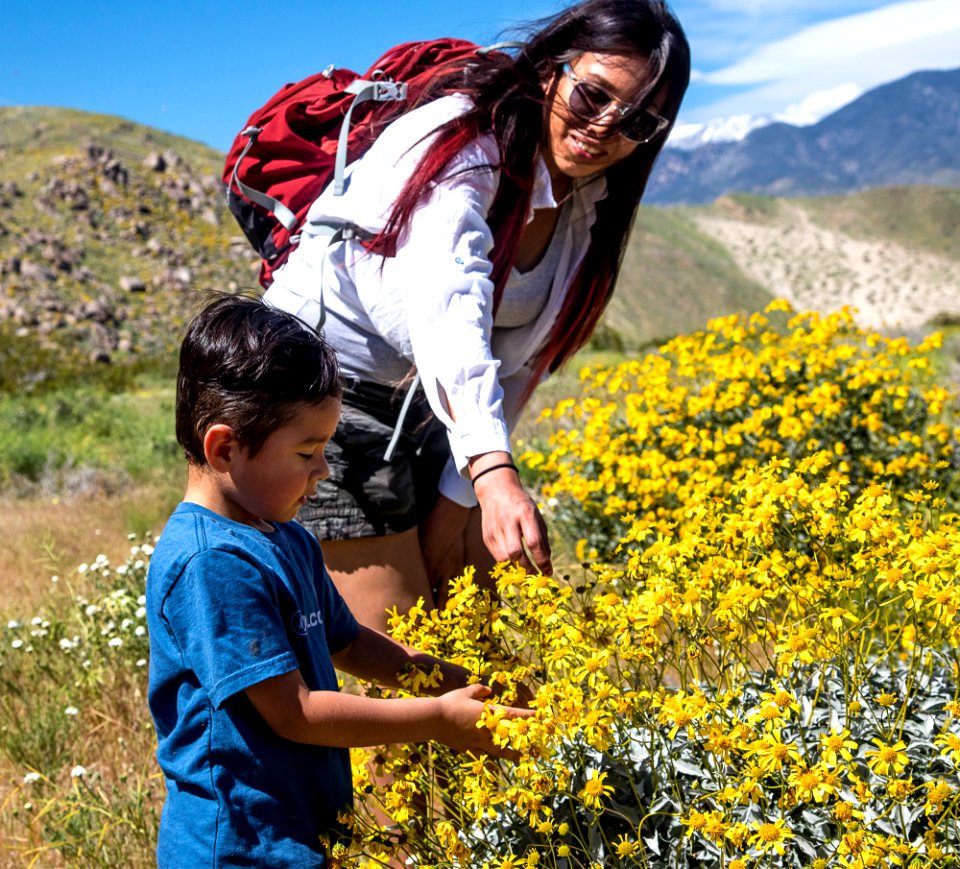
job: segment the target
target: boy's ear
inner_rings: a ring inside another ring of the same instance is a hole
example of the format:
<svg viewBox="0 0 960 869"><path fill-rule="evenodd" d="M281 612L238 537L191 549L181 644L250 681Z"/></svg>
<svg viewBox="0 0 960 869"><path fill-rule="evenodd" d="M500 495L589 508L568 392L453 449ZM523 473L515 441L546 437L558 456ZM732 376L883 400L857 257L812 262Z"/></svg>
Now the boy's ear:
<svg viewBox="0 0 960 869"><path fill-rule="evenodd" d="M220 472L229 471L231 463L239 449L239 443L231 426L221 423L210 426L203 439L204 454L207 462L213 470Z"/></svg>

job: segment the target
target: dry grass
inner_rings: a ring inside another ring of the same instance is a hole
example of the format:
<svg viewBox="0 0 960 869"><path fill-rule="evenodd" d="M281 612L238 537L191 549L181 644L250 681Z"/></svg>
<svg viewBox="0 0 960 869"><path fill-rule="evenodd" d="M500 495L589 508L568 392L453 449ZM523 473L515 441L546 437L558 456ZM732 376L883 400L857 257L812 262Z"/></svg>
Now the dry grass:
<svg viewBox="0 0 960 869"><path fill-rule="evenodd" d="M90 561L102 552L113 563L122 563L129 551L128 533L159 532L169 514L182 495L181 480L171 480L165 483L131 489L120 494L24 498L0 497L0 513L4 518L0 526L0 616L30 615L34 606L50 594L52 575L73 576L79 564Z"/></svg>

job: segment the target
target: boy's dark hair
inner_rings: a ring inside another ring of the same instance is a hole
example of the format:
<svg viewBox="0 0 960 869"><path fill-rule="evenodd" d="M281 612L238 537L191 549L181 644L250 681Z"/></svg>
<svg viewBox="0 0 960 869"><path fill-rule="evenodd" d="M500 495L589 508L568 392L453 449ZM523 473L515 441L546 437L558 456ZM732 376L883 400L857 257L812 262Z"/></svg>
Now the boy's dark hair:
<svg viewBox="0 0 960 869"><path fill-rule="evenodd" d="M176 437L190 463L200 466L206 464L202 441L209 426L220 423L229 425L250 457L258 453L271 433L288 422L302 405L318 404L330 397L339 398L342 393L342 381L335 354L318 333L294 316L254 298L241 295L219 295L191 321L180 350L176 397Z"/></svg>

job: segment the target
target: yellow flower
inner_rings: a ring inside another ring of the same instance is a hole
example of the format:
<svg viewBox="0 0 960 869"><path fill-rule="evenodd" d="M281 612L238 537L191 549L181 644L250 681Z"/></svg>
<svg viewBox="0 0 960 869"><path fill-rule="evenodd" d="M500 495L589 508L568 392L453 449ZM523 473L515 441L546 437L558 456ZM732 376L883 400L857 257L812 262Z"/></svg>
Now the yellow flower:
<svg viewBox="0 0 960 869"><path fill-rule="evenodd" d="M901 740L890 746L879 738L875 738L871 741L879 748L865 751L864 755L868 758L867 763L871 770L878 775L884 776L901 773L908 763L905 743Z"/></svg>
<svg viewBox="0 0 960 869"><path fill-rule="evenodd" d="M613 843L615 851L618 857L623 858L630 857L637 853L641 847L640 842L629 840L625 835L621 835L620 838Z"/></svg>
<svg viewBox="0 0 960 869"><path fill-rule="evenodd" d="M852 760L853 753L858 747L858 743L850 738L850 732L845 728L839 732L833 730L821 737L822 755L823 761L831 767L836 766L838 762L838 757L848 761Z"/></svg>
<svg viewBox="0 0 960 869"><path fill-rule="evenodd" d="M937 814L941 811L944 801L948 799L954 792L953 787L943 779L925 783L927 790L925 806L925 812L929 815Z"/></svg>
<svg viewBox="0 0 960 869"><path fill-rule="evenodd" d="M607 777L607 773L603 772L591 773L584 786L578 794L579 799L583 802L585 806L592 808L599 808L604 797L612 794L614 790L612 786L603 783Z"/></svg>
<svg viewBox="0 0 960 869"><path fill-rule="evenodd" d="M785 854L786 842L794 835L791 829L785 826L785 819L779 818L772 822L753 822L752 826L756 831L750 840L751 844L757 847L764 854L772 850L781 856Z"/></svg>

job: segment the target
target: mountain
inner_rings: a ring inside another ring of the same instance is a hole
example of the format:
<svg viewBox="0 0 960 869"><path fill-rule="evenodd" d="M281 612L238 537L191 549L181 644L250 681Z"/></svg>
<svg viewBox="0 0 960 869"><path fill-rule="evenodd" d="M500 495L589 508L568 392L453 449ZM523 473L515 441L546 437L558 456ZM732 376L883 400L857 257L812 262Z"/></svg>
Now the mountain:
<svg viewBox="0 0 960 869"><path fill-rule="evenodd" d="M754 130L778 122L799 126L808 126L816 123L854 100L862 94L862 88L852 83L847 83L828 89L814 92L799 103L776 115L756 115L742 114L712 120L705 123L689 123L676 125L664 147L691 151L706 144L740 141Z"/></svg>
<svg viewBox="0 0 960 869"><path fill-rule="evenodd" d="M884 186L922 184L952 187L960 186L960 69L920 72L869 91L815 124L802 128L779 122L754 129L738 142L712 142L687 151L671 146L664 150L651 177L644 202L656 205L707 203L728 192L743 192L792 197L846 193Z"/></svg>

